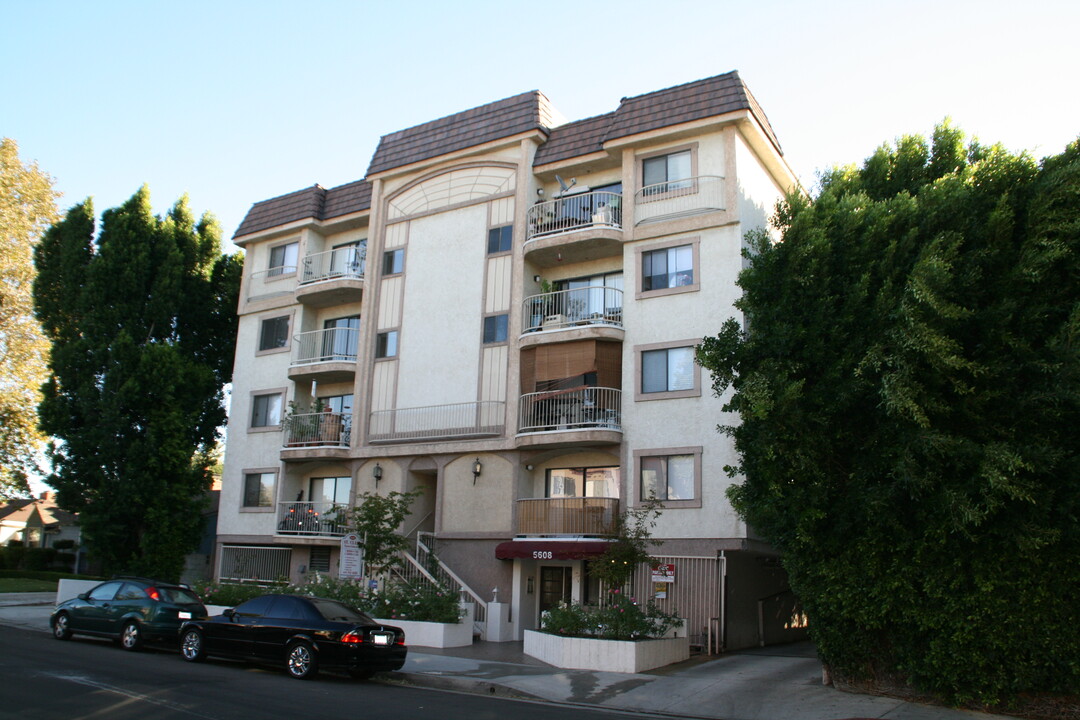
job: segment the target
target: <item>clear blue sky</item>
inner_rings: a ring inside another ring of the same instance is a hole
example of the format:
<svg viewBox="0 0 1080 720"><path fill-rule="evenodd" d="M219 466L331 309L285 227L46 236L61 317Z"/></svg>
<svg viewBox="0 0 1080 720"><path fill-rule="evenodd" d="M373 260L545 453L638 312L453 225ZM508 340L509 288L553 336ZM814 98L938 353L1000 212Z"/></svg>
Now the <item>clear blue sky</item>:
<svg viewBox="0 0 1080 720"><path fill-rule="evenodd" d="M186 191L197 214L209 210L219 217L229 239L252 203L317 183L329 187L362 178L381 135L522 92L539 88L570 121L612 111L623 98L737 69L765 109L791 164L810 187L819 169L863 160L879 144L909 132L927 135L946 114L971 135L1040 157L1057 153L1080 133L1080 40L1080 4L1074 1L888 2L683 1L559 2L356 2L31 0L0 0L0 134L17 140L23 160L34 160L55 178L63 209L93 195L97 212L121 203L147 182L159 213Z"/></svg>

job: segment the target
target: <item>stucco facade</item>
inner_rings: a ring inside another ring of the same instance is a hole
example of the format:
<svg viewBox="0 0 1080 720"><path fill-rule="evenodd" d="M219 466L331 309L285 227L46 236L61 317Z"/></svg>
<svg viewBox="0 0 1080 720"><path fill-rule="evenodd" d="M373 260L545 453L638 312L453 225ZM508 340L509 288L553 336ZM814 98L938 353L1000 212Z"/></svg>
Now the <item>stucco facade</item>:
<svg viewBox="0 0 1080 720"><path fill-rule="evenodd" d="M662 561L676 566L675 583L658 589L644 571L634 591L687 612L692 642L744 645L759 640L763 603L781 604L787 583L769 548L756 540L725 499L735 450L716 425L734 423L693 358L693 346L733 316L745 232L764 226L773 206L796 183L764 114L735 72L625 100L610 114L563 125L543 94L527 93L384 136L364 180L328 190L317 186L255 204L234 239L246 252L231 411L218 528L218 577L268 580L281 573L295 580L317 569L335 575L341 527L333 521L333 506L354 503L365 493L423 490L403 531L421 539L480 601L511 602L516 634L538 626L539 612L559 600L595 600L597 589L587 570L618 514L655 493L665 505L654 531Z"/></svg>

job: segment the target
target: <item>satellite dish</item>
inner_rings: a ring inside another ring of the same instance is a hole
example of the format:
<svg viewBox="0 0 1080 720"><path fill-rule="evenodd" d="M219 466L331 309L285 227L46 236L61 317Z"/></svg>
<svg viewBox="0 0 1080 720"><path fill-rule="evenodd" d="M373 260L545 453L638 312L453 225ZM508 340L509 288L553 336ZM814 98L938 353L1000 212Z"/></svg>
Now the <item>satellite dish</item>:
<svg viewBox="0 0 1080 720"><path fill-rule="evenodd" d="M571 179L569 185L564 181L562 177L557 174L556 173L555 177L561 188L562 192L565 192L571 188L576 184L576 178Z"/></svg>

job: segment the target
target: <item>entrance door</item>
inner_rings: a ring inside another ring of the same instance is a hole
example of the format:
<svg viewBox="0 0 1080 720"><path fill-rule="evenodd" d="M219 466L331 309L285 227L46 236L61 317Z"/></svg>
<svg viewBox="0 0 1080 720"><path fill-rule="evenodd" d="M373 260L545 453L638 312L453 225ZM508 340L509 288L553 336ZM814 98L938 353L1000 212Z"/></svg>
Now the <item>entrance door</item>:
<svg viewBox="0 0 1080 720"><path fill-rule="evenodd" d="M572 578L572 568L566 567L540 566L539 613L555 608L561 603L567 603L571 602Z"/></svg>

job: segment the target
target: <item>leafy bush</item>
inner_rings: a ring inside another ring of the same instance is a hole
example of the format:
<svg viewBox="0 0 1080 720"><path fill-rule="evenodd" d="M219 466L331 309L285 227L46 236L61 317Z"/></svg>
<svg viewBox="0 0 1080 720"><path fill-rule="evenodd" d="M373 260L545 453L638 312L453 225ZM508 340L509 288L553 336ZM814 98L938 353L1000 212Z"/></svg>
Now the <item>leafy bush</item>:
<svg viewBox="0 0 1080 720"><path fill-rule="evenodd" d="M375 592L370 595L367 613L380 618L448 623L458 623L462 615L462 610L457 593L423 583L401 583L392 584L380 592Z"/></svg>
<svg viewBox="0 0 1080 720"><path fill-rule="evenodd" d="M586 637L616 640L638 640L664 637L669 631L682 625L682 621L676 614L662 611L650 600L643 609L635 600L616 589L610 592L606 604L598 606L563 603L543 615L541 626L543 632L570 637Z"/></svg>
<svg viewBox="0 0 1080 720"><path fill-rule="evenodd" d="M207 581L193 583L193 589L205 604L233 607L254 597L267 593L283 591L284 584L268 586L249 583L243 583Z"/></svg>

